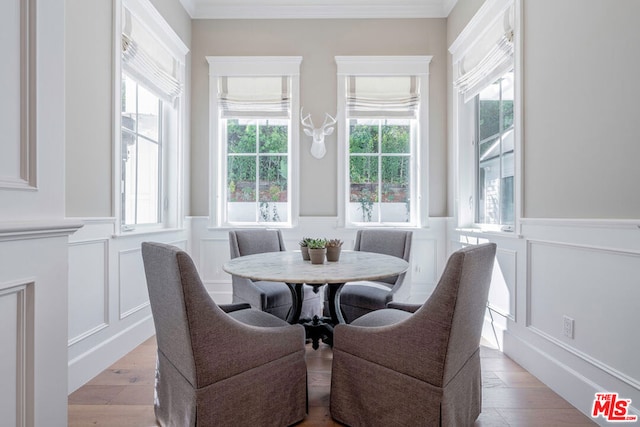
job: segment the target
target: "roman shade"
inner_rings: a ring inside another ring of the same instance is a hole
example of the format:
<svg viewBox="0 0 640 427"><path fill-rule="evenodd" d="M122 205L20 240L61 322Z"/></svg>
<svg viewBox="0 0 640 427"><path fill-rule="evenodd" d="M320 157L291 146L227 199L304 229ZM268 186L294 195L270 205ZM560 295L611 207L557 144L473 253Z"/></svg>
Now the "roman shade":
<svg viewBox="0 0 640 427"><path fill-rule="evenodd" d="M486 87L514 67L514 7L512 1L506 3L505 10L497 16L485 30L482 35L461 58L457 63L458 69L458 77L453 84L463 96L465 102L471 100Z"/></svg>
<svg viewBox="0 0 640 427"><path fill-rule="evenodd" d="M353 118L362 117L394 117L415 118L420 101L420 94L419 79L415 76L347 76L347 95L346 102L348 115Z"/></svg>
<svg viewBox="0 0 640 427"><path fill-rule="evenodd" d="M290 78L286 76L266 76L262 77L240 76L223 76L218 79L218 100L222 118L233 118L242 117L257 118L266 117L289 118L291 106L291 89Z"/></svg>
<svg viewBox="0 0 640 427"><path fill-rule="evenodd" d="M183 87L179 74L179 64L170 50L166 48L128 8L123 7L122 20L122 36L121 40L122 54L122 69L140 84L165 101L172 102L182 93Z"/></svg>

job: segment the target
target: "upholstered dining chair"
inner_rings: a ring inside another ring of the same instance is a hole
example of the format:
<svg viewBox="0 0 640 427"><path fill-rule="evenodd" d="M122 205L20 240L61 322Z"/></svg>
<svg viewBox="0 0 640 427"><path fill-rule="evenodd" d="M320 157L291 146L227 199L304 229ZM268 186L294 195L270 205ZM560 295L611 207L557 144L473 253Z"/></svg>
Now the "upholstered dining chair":
<svg viewBox="0 0 640 427"><path fill-rule="evenodd" d="M290 325L274 316L251 308L246 304L217 306L207 292L189 255L178 248L166 244L144 242L141 247L158 347L157 359L154 408L157 420L161 426L263 425L282 426L293 424L305 418L306 406L305 334L302 325Z"/></svg>
<svg viewBox="0 0 640 427"><path fill-rule="evenodd" d="M414 425L437 426L472 426L481 411L482 392L479 345L496 249L496 244L490 244L466 247L452 254L435 290L423 305L410 305L394 302L389 303L389 308L372 312L359 318L349 325L342 324L335 326L330 401L330 412L334 419L351 427L364 426Z"/></svg>
<svg viewBox="0 0 640 427"><path fill-rule="evenodd" d="M232 275L233 303L248 303L254 308L270 313L282 319L286 319L288 313L292 306L291 292L286 284L282 283L266 281L254 281ZM231 259L243 256L267 252L286 251L285 245L280 230L258 229L243 229L229 231L230 255ZM320 293L314 293L311 286L303 285L303 302L301 314L301 318L311 318L322 313L322 298Z"/></svg>
<svg viewBox="0 0 640 427"><path fill-rule="evenodd" d="M340 306L346 322L350 323L359 317L372 311L385 308L387 303L391 302L404 284L405 273L400 275L374 281L367 281L349 282L342 288L340 296ZM392 255L409 261L410 257L412 241L412 232L400 230L380 230L368 229L357 231L354 250Z"/></svg>

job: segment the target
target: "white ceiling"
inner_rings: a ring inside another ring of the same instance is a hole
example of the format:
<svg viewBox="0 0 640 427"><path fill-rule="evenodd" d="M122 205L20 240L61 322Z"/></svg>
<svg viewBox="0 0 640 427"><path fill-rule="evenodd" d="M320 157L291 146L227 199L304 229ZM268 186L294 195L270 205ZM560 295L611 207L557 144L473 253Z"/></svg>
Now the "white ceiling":
<svg viewBox="0 0 640 427"><path fill-rule="evenodd" d="M458 0L179 0L193 19L296 19L305 18L310 19L329 18L446 18Z"/></svg>

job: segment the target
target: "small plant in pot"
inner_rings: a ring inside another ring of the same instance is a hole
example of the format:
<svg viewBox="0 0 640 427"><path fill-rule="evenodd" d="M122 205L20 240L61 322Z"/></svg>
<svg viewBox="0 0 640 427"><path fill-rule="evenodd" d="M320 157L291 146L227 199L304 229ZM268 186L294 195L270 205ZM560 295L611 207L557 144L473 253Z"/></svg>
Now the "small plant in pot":
<svg viewBox="0 0 640 427"><path fill-rule="evenodd" d="M339 261L342 246L343 242L339 239L331 239L326 242L326 246L327 250L326 257L328 262L335 262Z"/></svg>
<svg viewBox="0 0 640 427"><path fill-rule="evenodd" d="M312 239L305 237L303 237L299 244L301 251L303 260L307 260L306 261L310 260L308 243Z"/></svg>
<svg viewBox="0 0 640 427"><path fill-rule="evenodd" d="M307 242L309 253L310 259L312 264L323 264L325 259L326 251L326 240L321 238L319 239L311 239Z"/></svg>

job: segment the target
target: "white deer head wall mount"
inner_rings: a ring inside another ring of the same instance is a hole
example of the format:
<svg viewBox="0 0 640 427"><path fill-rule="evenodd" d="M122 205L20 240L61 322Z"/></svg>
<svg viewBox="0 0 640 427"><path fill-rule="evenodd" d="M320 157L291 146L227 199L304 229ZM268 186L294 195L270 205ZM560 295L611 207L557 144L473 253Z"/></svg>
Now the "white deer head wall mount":
<svg viewBox="0 0 640 427"><path fill-rule="evenodd" d="M311 149L311 155L315 158L319 159L323 158L326 153L326 148L324 140L324 137L333 133L334 129L333 125L337 122L332 116L327 113L325 115L324 123L318 128L314 128L310 113L306 116L303 115L303 108L301 108L300 117L301 115L301 122L304 127L305 134L313 138Z"/></svg>

